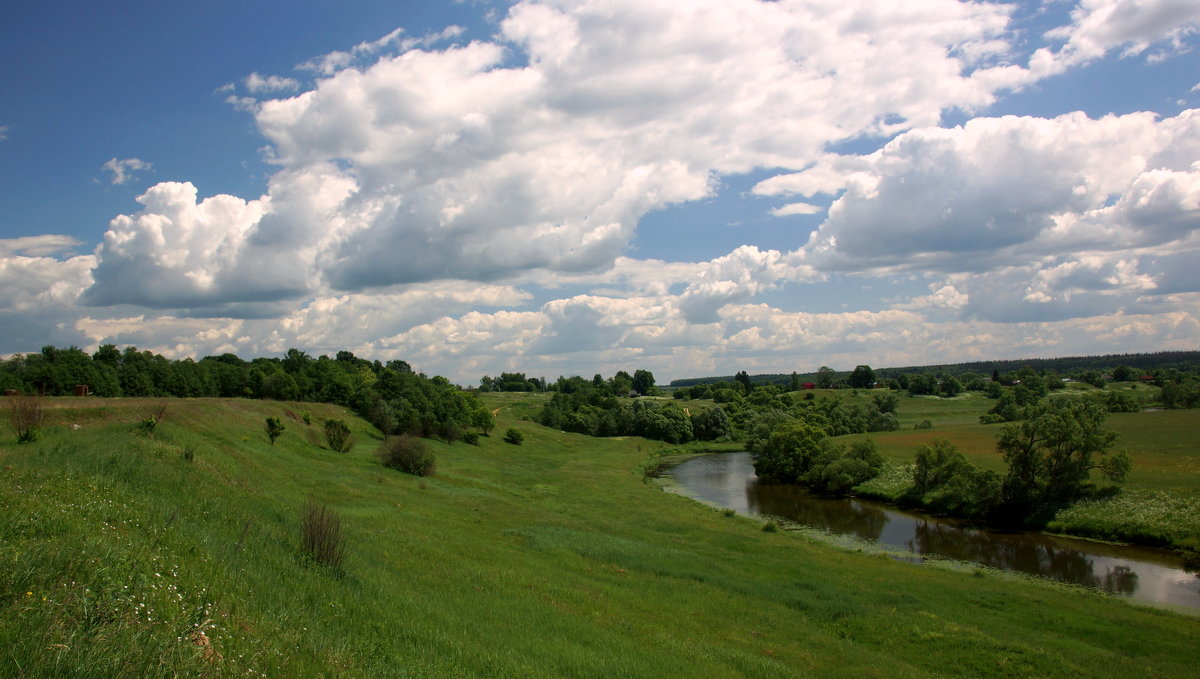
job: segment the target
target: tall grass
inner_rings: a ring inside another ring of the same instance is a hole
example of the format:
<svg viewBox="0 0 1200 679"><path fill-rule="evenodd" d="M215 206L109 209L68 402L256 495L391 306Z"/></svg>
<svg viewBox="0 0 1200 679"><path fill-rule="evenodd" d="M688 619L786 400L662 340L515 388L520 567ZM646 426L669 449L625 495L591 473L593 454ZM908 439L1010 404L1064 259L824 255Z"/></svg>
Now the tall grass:
<svg viewBox="0 0 1200 679"><path fill-rule="evenodd" d="M309 500L302 506L300 516L300 533L301 549L316 563L337 572L342 572L345 553L345 543L341 528L341 518L325 505Z"/></svg>
<svg viewBox="0 0 1200 679"><path fill-rule="evenodd" d="M1185 497L1164 491L1146 490L1125 490L1112 497L1081 502L1058 512L1047 528L1052 531L1125 542L1132 542L1157 546L1200 550L1200 497Z"/></svg>
<svg viewBox="0 0 1200 679"><path fill-rule="evenodd" d="M45 418L44 398L38 396L30 395L15 395L5 397L10 423L17 436L17 443L28 443L37 439Z"/></svg>

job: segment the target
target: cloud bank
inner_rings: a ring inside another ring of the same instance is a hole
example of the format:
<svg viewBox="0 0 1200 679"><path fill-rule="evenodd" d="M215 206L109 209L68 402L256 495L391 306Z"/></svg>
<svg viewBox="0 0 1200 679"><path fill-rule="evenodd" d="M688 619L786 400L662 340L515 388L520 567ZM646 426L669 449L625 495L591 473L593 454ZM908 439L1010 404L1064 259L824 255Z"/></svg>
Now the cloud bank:
<svg viewBox="0 0 1200 679"><path fill-rule="evenodd" d="M16 292L0 313L8 322L35 317L73 343L125 342L178 354L277 352L291 346L403 358L464 381L505 368L570 373L640 363L677 376L733 367L777 370L784 361L910 363L953 358L1180 347L1192 340L1199 282L1185 261L1200 248L1200 114L973 118L959 127L942 126L947 113L973 117L1007 93L1107 57L1161 59L1189 50L1200 16L1194 2L1086 0L1026 58L1019 57L1009 5L941 0L912 3L806 1L529 0L512 5L489 40L467 40L458 26L418 38L399 31L301 64L305 79L251 73L230 98L253 117L276 170L262 196L207 195L187 180L156 183L137 198L141 210L113 218L92 255L54 256L71 242L0 242L0 281ZM716 196L723 177L767 171L752 195L786 201L763 209L781 220L810 217L815 228L802 246L791 250L745 245L705 262L666 262L635 259L638 222L650 212ZM903 294L875 308L824 313L800 312L814 284L844 279L924 285L929 294ZM105 166L119 185L150 164L114 158ZM866 142L878 149L858 155L832 149Z"/></svg>

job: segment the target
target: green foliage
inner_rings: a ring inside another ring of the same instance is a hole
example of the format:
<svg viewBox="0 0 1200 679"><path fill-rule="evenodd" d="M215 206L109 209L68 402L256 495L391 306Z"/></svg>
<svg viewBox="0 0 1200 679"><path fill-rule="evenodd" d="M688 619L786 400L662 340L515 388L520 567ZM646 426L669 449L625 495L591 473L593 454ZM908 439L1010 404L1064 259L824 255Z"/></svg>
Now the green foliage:
<svg viewBox="0 0 1200 679"><path fill-rule="evenodd" d="M952 376L948 376L943 378L939 385L939 390L942 396L948 398L956 396L963 391L963 385L958 379Z"/></svg>
<svg viewBox="0 0 1200 679"><path fill-rule="evenodd" d="M415 476L428 476L433 473L436 462L435 456L425 443L419 438L408 435L388 436L377 450L376 455L384 466Z"/></svg>
<svg viewBox="0 0 1200 679"><path fill-rule="evenodd" d="M265 430L272 445L274 445L275 441L281 436L285 429L285 427L280 418L271 416L273 417L267 417L265 421Z"/></svg>
<svg viewBox="0 0 1200 679"><path fill-rule="evenodd" d="M891 414L895 414L899 403L899 399L891 390L886 391L879 391L872 394L872 401L876 408L880 413Z"/></svg>
<svg viewBox="0 0 1200 679"><path fill-rule="evenodd" d="M843 495L850 492L853 488L876 476L883 468L884 462L873 440L865 439L853 442L849 446L824 439L820 444L820 450L817 458L803 478L805 485L818 492L833 495Z"/></svg>
<svg viewBox="0 0 1200 679"><path fill-rule="evenodd" d="M927 419L923 419L914 425L913 430L928 430L933 428L933 424L931 420Z"/></svg>
<svg viewBox="0 0 1200 679"><path fill-rule="evenodd" d="M521 431L513 427L509 427L506 431L503 438L505 442L515 445L521 445L524 440L524 436Z"/></svg>
<svg viewBox="0 0 1200 679"><path fill-rule="evenodd" d="M1128 454L1105 455L1117 435L1101 429L1107 410L1092 399L1049 399L1033 407L1024 423L1003 428L996 446L1009 468L1003 484L1004 515L1014 522L1051 515L1055 510L1085 496L1088 488L1090 471L1095 469L1111 480L1121 482L1131 466Z"/></svg>
<svg viewBox="0 0 1200 679"><path fill-rule="evenodd" d="M867 365L858 365L851 374L848 381L851 388L869 388L873 386L876 381L874 371Z"/></svg>
<svg viewBox="0 0 1200 679"><path fill-rule="evenodd" d="M720 441L729 440L733 434L732 425L726 411L718 405L714 407L693 412L691 416L692 429L696 440L705 441Z"/></svg>
<svg viewBox="0 0 1200 679"><path fill-rule="evenodd" d="M1132 392L1124 390L1116 391L1104 390L1087 396L1094 399L1109 413L1124 412L1141 412L1143 403Z"/></svg>
<svg viewBox="0 0 1200 679"><path fill-rule="evenodd" d="M464 433L462 438L463 442L469 445L473 445L477 446L480 445L480 433L471 431Z"/></svg>
<svg viewBox="0 0 1200 679"><path fill-rule="evenodd" d="M329 448L335 452L344 453L348 451L353 445L354 441L350 428L343 420L337 419L326 419L324 426L324 435Z"/></svg>
<svg viewBox="0 0 1200 679"><path fill-rule="evenodd" d="M930 444L917 446L912 473L912 487L906 498L906 504L916 504L932 511L970 518L983 518L989 516L1000 500L1001 490L1000 476L989 470L980 470L971 465L957 448L946 439L934 439Z"/></svg>
<svg viewBox="0 0 1200 679"><path fill-rule="evenodd" d="M1160 399L1164 408L1170 409L1179 408L1194 408L1200 406L1200 380L1194 379L1189 379L1182 382L1171 381L1164 384L1160 391Z"/></svg>
<svg viewBox="0 0 1200 679"><path fill-rule="evenodd" d="M1049 530L1113 541L1128 542L1171 548L1185 548L1200 535L1200 497L1185 497L1162 491L1124 489L1119 493L1106 497L1084 500L1060 510L1046 526Z"/></svg>
<svg viewBox="0 0 1200 679"><path fill-rule="evenodd" d="M986 383L985 392L988 398L999 399L1003 394L1003 387L997 380Z"/></svg>
<svg viewBox="0 0 1200 679"><path fill-rule="evenodd" d="M655 380L653 375L650 371L638 369L635 372L632 379L632 388L639 394L644 396L650 394L655 391Z"/></svg>
<svg viewBox="0 0 1200 679"><path fill-rule="evenodd" d="M812 467L821 451L820 443L825 437L825 431L808 423L792 420L772 429L769 435L762 444L751 448L756 474L761 478L780 483L799 483Z"/></svg>
<svg viewBox="0 0 1200 679"><path fill-rule="evenodd" d="M286 372L278 371L264 377L261 383L260 392L263 398L278 400L298 400L300 396L300 389L294 377Z"/></svg>
<svg viewBox="0 0 1200 679"><path fill-rule="evenodd" d="M137 429L141 432L150 435L154 434L158 425L164 418L169 405L164 401L155 406L153 410L147 413L142 414L137 425Z"/></svg>
<svg viewBox="0 0 1200 679"><path fill-rule="evenodd" d="M341 521L339 516L326 506L310 500L303 505L300 512L300 547L302 552L315 563L338 573L342 573L345 553L345 543L341 528Z"/></svg>

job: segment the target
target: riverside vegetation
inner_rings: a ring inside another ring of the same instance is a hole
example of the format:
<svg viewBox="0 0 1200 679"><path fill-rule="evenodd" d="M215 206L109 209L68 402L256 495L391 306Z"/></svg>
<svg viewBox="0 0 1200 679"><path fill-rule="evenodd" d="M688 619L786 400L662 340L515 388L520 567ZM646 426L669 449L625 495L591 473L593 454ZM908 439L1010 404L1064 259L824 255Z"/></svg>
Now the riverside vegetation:
<svg viewBox="0 0 1200 679"><path fill-rule="evenodd" d="M159 400L47 398L38 440L21 444L7 422L0 429L0 675L31 677L306 676L650 677L965 676L1185 676L1194 671L1200 618L1142 608L1093 592L984 570L946 570L835 548L786 531L764 532L760 522L723 513L646 485L642 473L666 445L637 437L594 438L532 423L548 398L532 392L481 396L497 427L521 434L522 446L484 435L475 444L423 441L437 459L436 474L419 477L391 470L378 457L384 434L353 413L329 404L230 399L173 399L149 432L138 424ZM980 408L973 400L949 402L960 415L942 418L934 407L897 410L902 427L922 415L975 461L981 453L968 445L975 423L954 432L950 421ZM1196 482L1155 464L1134 467L1129 486L1167 492ZM322 421L344 420L355 441L344 454L329 449L318 434ZM903 429L874 435L887 465L899 461L893 451L930 432ZM286 425L272 446L263 422L281 417ZM1141 424L1114 415L1113 428L1124 435ZM1128 436L1130 447L1157 447L1161 441Z"/></svg>

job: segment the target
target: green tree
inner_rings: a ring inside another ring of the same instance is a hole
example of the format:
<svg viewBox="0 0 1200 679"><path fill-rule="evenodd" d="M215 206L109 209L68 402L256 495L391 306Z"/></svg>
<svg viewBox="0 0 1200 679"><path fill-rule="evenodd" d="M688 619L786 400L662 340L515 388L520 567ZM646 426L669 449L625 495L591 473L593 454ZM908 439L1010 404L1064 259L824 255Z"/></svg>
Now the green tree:
<svg viewBox="0 0 1200 679"><path fill-rule="evenodd" d="M858 365L851 374L849 380L850 387L855 388L871 388L874 384L876 380L873 370L867 365Z"/></svg>
<svg viewBox="0 0 1200 679"><path fill-rule="evenodd" d="M898 406L899 400L897 396L890 391L881 391L872 395L872 400L879 412L887 414L890 413L894 414Z"/></svg>
<svg viewBox="0 0 1200 679"><path fill-rule="evenodd" d="M655 386L655 379L653 375L650 371L638 369L634 373L632 381L632 388L643 396L651 393Z"/></svg>
<svg viewBox="0 0 1200 679"><path fill-rule="evenodd" d="M1002 488L1005 515L1009 521L1040 520L1058 508L1083 496L1088 488L1090 472L1095 469L1113 482L1123 481L1131 466L1131 458L1123 451L1108 456L1107 450L1115 440L1117 434L1101 429L1107 413L1102 405L1091 399L1048 399L1032 407L1022 423L1003 428L996 447L1009 467Z"/></svg>
<svg viewBox="0 0 1200 679"><path fill-rule="evenodd" d="M265 423L265 428L271 444L273 445L278 437L282 434L285 429L285 427L279 417L267 417Z"/></svg>
<svg viewBox="0 0 1200 679"><path fill-rule="evenodd" d="M734 377L735 381L742 386L743 394L749 395L753 389L753 385L750 377L746 371L740 371Z"/></svg>
<svg viewBox="0 0 1200 679"><path fill-rule="evenodd" d="M948 376L941 380L939 387L942 396L949 398L957 395L963 391L963 385L958 379L952 376Z"/></svg>
<svg viewBox="0 0 1200 679"><path fill-rule="evenodd" d="M770 434L757 450L752 451L756 473L763 478L782 483L797 483L809 472L821 451L821 442L825 437L825 431L806 422L791 420L773 428Z"/></svg>
<svg viewBox="0 0 1200 679"><path fill-rule="evenodd" d="M827 366L821 366L818 370L816 380L816 386L821 389L829 389L833 387L836 375L835 371L831 368Z"/></svg>

